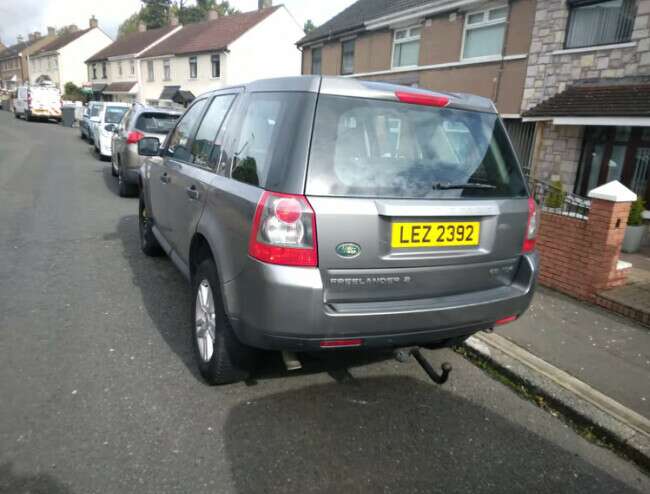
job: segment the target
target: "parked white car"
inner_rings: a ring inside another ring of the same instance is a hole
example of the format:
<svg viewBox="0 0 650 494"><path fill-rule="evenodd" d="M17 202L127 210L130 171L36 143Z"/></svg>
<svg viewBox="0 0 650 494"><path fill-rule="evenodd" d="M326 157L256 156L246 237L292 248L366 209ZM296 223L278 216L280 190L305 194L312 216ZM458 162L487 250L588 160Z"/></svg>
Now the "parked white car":
<svg viewBox="0 0 650 494"><path fill-rule="evenodd" d="M61 95L59 89L53 85L49 84L45 85L28 85L20 86L17 90L17 95L14 104L14 113L16 118L22 117L29 121L35 119L54 119L60 122L62 117L61 104Z"/></svg>
<svg viewBox="0 0 650 494"><path fill-rule="evenodd" d="M123 117L132 105L127 103L115 102L106 102L99 113L99 118L97 122L92 122L93 127L92 136L95 149L99 155L100 159L109 159L112 155L112 137Z"/></svg>

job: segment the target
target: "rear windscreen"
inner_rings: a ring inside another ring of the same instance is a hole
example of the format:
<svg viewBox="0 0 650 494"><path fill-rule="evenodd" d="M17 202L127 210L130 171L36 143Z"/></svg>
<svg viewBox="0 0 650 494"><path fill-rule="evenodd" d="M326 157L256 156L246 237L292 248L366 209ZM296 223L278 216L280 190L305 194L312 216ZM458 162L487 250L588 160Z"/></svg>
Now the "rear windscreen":
<svg viewBox="0 0 650 494"><path fill-rule="evenodd" d="M167 134L174 126L179 117L179 115L160 113L144 113L138 117L136 124L136 129L146 133Z"/></svg>
<svg viewBox="0 0 650 494"><path fill-rule="evenodd" d="M447 199L485 197L518 197L528 195L522 175L502 124L495 114L447 108L437 108L396 102L323 95L319 98L314 126L306 189L307 195L398 198L438 198Z"/></svg>
<svg viewBox="0 0 650 494"><path fill-rule="evenodd" d="M97 105L95 105L90 108L90 116L95 117L93 116L98 116L101 110L101 106Z"/></svg>
<svg viewBox="0 0 650 494"><path fill-rule="evenodd" d="M107 107L105 115L105 123L117 124L120 122L123 116L129 109L125 107Z"/></svg>

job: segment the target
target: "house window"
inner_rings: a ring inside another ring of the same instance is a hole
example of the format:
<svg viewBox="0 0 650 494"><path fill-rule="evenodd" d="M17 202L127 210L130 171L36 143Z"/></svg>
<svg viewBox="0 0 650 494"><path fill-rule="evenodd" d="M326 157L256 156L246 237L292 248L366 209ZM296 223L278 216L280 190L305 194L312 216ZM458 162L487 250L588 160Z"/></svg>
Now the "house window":
<svg viewBox="0 0 650 494"><path fill-rule="evenodd" d="M393 56L392 67L399 67L418 66L421 30L418 25L407 29L396 30L394 34L393 49Z"/></svg>
<svg viewBox="0 0 650 494"><path fill-rule="evenodd" d="M118 73L120 77L123 75L122 61L118 61L117 65L118 69Z"/></svg>
<svg viewBox="0 0 650 494"><path fill-rule="evenodd" d="M219 78L220 76L220 55L218 54L214 54L211 56L212 78Z"/></svg>
<svg viewBox="0 0 650 494"><path fill-rule="evenodd" d="M94 79L94 80L98 78L97 75L97 68L96 64L92 64L92 79Z"/></svg>
<svg viewBox="0 0 650 494"><path fill-rule="evenodd" d="M495 56L499 56L502 54L508 13L508 6L502 6L490 9L468 13L465 18L465 24L463 42L462 58L466 59Z"/></svg>
<svg viewBox="0 0 650 494"><path fill-rule="evenodd" d="M54 69L58 69L58 59L55 55L55 57L53 57L53 65Z"/></svg>
<svg viewBox="0 0 650 494"><path fill-rule="evenodd" d="M154 70L154 64L153 60L149 60L148 62L147 60L147 78L149 82L154 81L154 75L155 77Z"/></svg>
<svg viewBox="0 0 650 494"><path fill-rule="evenodd" d="M629 41L631 36L635 16L634 7L634 0L612 0L603 2L583 0L568 0L570 12L565 45L566 48L575 48L618 43Z"/></svg>
<svg viewBox="0 0 650 494"><path fill-rule="evenodd" d="M196 79L197 77L197 58L198 57L194 56L189 58L189 67L190 79Z"/></svg>
<svg viewBox="0 0 650 494"><path fill-rule="evenodd" d="M106 62L102 62L102 77L103 79L107 79L107 64Z"/></svg>
<svg viewBox="0 0 650 494"><path fill-rule="evenodd" d="M313 48L311 52L312 57L311 70L311 74L317 75L321 74L322 56L322 48Z"/></svg>
<svg viewBox="0 0 650 494"><path fill-rule="evenodd" d="M130 60L130 72L131 76L134 76L135 74L135 62L134 60Z"/></svg>
<svg viewBox="0 0 650 494"><path fill-rule="evenodd" d="M170 59L164 59L163 62L163 66L164 80L167 81L171 80L171 66Z"/></svg>
<svg viewBox="0 0 650 494"><path fill-rule="evenodd" d="M341 74L345 75L354 73L354 66L355 44L355 40L350 40L342 42L342 55L341 70Z"/></svg>
<svg viewBox="0 0 650 494"><path fill-rule="evenodd" d="M47 57L47 70L50 71L51 69L51 57Z"/></svg>

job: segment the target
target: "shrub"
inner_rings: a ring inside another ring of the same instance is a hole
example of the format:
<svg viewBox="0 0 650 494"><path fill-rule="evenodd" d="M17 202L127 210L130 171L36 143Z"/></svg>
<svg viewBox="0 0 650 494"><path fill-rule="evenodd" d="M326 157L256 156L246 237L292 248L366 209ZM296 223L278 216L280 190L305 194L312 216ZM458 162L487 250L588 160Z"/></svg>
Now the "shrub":
<svg viewBox="0 0 650 494"><path fill-rule="evenodd" d="M639 197L637 200L632 203L629 214L627 224L630 226L639 226L643 224L643 220L642 215L645 209L645 201Z"/></svg>
<svg viewBox="0 0 650 494"><path fill-rule="evenodd" d="M544 202L544 205L549 208L561 208L565 200L566 194L563 190L563 183L559 180L555 180L550 183L550 187L547 195Z"/></svg>

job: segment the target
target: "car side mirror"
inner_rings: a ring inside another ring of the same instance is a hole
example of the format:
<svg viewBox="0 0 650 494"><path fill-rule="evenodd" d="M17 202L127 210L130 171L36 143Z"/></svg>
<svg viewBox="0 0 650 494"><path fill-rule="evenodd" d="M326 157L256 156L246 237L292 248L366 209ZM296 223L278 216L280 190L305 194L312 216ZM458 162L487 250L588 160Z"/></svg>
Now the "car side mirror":
<svg viewBox="0 0 650 494"><path fill-rule="evenodd" d="M160 151L160 143L157 137L146 137L138 141L138 154L142 156L158 156Z"/></svg>
<svg viewBox="0 0 650 494"><path fill-rule="evenodd" d="M114 124L109 124L105 125L104 129L109 132L114 132L117 130L117 126Z"/></svg>

